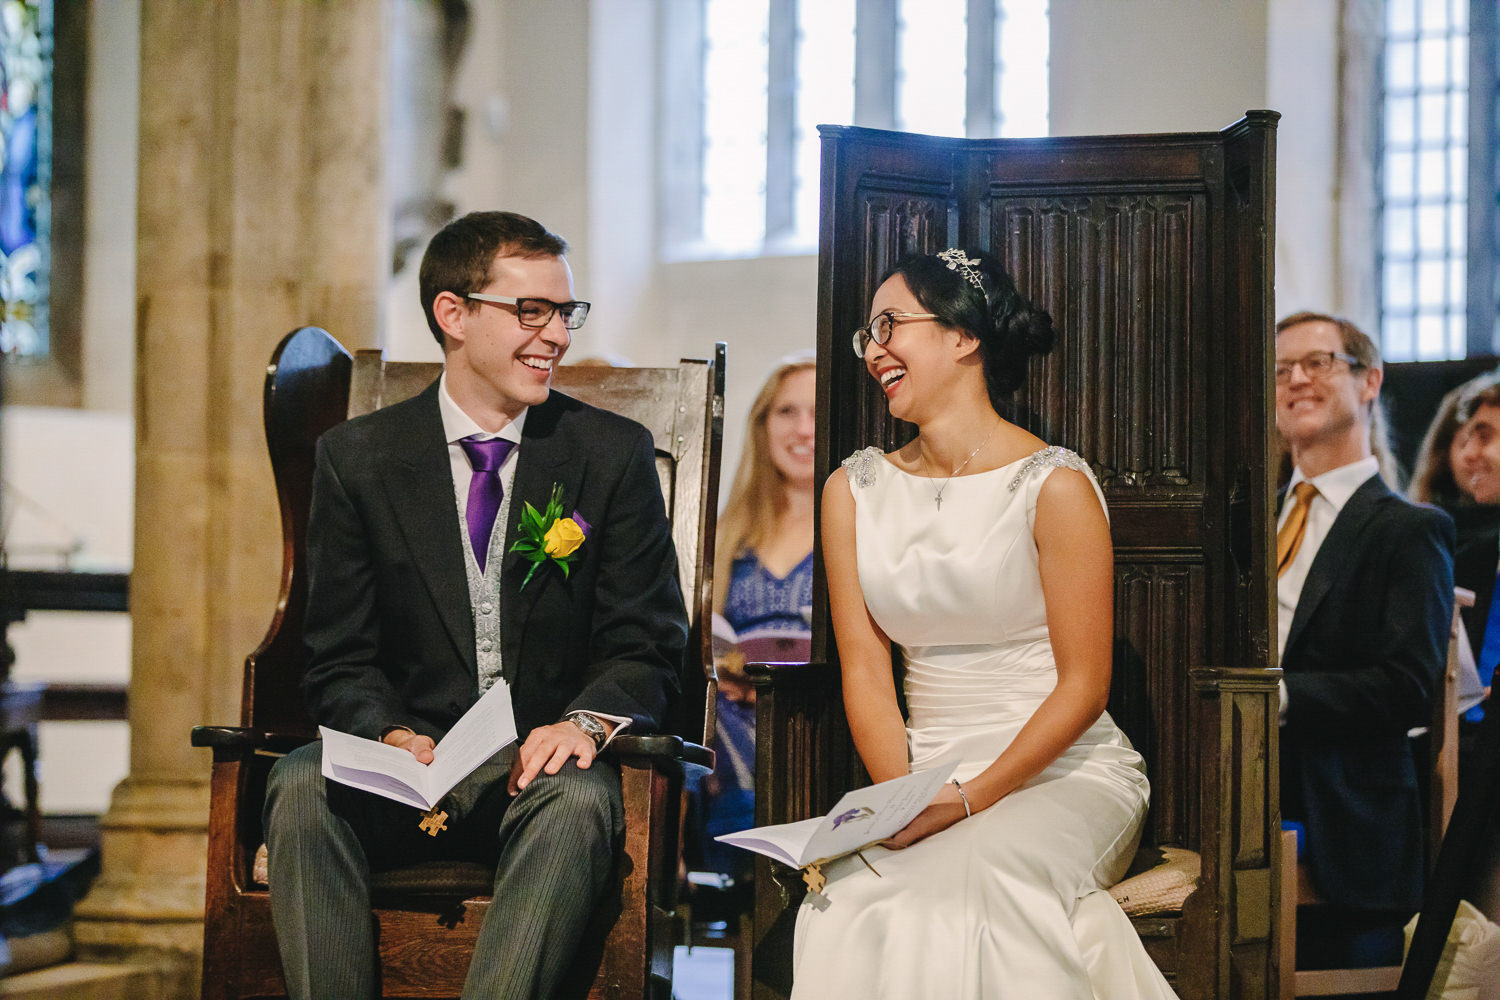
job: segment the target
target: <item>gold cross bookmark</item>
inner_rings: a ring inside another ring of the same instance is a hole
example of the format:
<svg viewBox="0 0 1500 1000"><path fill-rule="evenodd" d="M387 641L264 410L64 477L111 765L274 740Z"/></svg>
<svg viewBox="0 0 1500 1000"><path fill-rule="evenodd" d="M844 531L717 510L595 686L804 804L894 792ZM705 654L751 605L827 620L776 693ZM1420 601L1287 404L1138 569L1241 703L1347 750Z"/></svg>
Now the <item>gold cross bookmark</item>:
<svg viewBox="0 0 1500 1000"><path fill-rule="evenodd" d="M423 818L419 824L419 828L430 836L435 837L441 832L447 830L445 822L448 817L448 813L435 808L423 814Z"/></svg>

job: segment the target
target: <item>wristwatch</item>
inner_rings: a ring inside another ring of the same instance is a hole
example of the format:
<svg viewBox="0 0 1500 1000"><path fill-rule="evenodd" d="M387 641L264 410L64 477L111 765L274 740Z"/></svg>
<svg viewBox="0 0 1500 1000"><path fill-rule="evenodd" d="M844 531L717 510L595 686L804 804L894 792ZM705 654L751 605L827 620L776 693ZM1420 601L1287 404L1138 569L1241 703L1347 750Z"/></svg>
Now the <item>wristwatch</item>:
<svg viewBox="0 0 1500 1000"><path fill-rule="evenodd" d="M603 724L595 717L587 712L577 711L568 714L565 718L576 726L587 736L593 740L596 750L602 747L607 738L608 734Z"/></svg>

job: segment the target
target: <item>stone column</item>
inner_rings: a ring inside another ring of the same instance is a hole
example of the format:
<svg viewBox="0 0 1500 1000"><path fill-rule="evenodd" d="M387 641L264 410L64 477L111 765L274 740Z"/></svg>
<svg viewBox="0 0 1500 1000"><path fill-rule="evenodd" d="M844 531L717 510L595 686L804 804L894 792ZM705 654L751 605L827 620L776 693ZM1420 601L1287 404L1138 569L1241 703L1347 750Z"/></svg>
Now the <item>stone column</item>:
<svg viewBox="0 0 1500 1000"><path fill-rule="evenodd" d="M243 658L260 641L274 610L281 555L277 510L262 429L261 404L265 365L277 340L297 325L322 325L351 348L377 343L378 309L390 263L383 179L387 20L383 2L364 2L207 4L197 0L154 0L142 5L138 215L136 545L132 584L133 670L130 689L131 765L103 821L103 875L78 909L77 940L84 956L150 962L164 968L173 996L197 996L202 939L209 757L188 745L189 729L200 722L238 723Z"/></svg>

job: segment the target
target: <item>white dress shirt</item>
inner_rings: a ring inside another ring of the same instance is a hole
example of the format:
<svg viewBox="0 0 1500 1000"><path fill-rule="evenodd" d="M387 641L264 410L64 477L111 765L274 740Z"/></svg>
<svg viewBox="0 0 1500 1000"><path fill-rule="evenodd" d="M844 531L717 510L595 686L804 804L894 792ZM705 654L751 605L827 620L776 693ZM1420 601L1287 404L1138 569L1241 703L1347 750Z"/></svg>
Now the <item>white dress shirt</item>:
<svg viewBox="0 0 1500 1000"><path fill-rule="evenodd" d="M1298 602L1312 563L1339 513L1355 492L1368 480L1379 473L1379 462L1373 455L1310 478L1305 476L1300 469L1295 469L1289 483L1277 525L1278 532L1297 503L1293 490L1298 483L1308 480L1317 490L1310 503L1302 543L1285 571L1277 580L1278 614L1278 655L1283 655ZM1280 721L1285 722L1287 702L1284 680L1280 687Z"/></svg>
<svg viewBox="0 0 1500 1000"><path fill-rule="evenodd" d="M439 407L450 460L450 469L461 522L467 515L467 498L473 470L472 465L460 442L466 438L473 437L481 440L504 439L515 443L499 470L503 490L506 495L511 493L524 424L529 410L524 410L513 420L495 433L485 431L459 407L448 392L445 372L440 378Z"/></svg>
<svg viewBox="0 0 1500 1000"><path fill-rule="evenodd" d="M486 432L453 400L447 388L445 372L440 378L438 401L447 446L460 526L466 523L468 494L473 472L472 465L460 442L471 437L483 440L499 438L515 442L499 471L503 490L508 496L513 486L524 426L529 410L524 410L497 432ZM587 713L615 725L604 742L604 746L628 727L631 720L589 709ZM505 526L497 523L496 529L504 532ZM468 544L468 535L463 531L464 544Z"/></svg>

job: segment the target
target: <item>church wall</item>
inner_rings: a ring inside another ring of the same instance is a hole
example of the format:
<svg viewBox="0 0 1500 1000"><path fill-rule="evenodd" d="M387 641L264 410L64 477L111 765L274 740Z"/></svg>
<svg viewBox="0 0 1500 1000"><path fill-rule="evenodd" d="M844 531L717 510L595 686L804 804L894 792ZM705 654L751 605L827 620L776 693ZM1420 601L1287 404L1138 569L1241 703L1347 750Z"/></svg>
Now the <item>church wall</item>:
<svg viewBox="0 0 1500 1000"><path fill-rule="evenodd" d="M7 408L0 429L7 548L12 567L56 570L65 562L79 570L119 571L130 566L133 541L132 492L134 471L133 428L129 415L119 412L20 406ZM6 636L17 658L11 674L19 682L58 682L124 685L130 677L130 615L118 613L30 612L24 621L9 625ZM44 813L101 814L109 804L111 790L127 773L129 734L125 721L45 722L39 727L41 804ZM9 754L3 783L8 793L21 788L20 755Z"/></svg>
<svg viewBox="0 0 1500 1000"><path fill-rule="evenodd" d="M1268 40L1270 70L1267 81L1268 106L1284 113L1278 129L1276 268L1276 315L1282 316L1304 309L1344 314L1356 309L1345 300L1339 276L1340 246L1338 222L1341 208L1339 177L1339 12L1335 2L1304 3L1299 0L1270 0ZM1350 247L1355 256L1370 253L1368 246Z"/></svg>
<svg viewBox="0 0 1500 1000"><path fill-rule="evenodd" d="M1051 120L1053 133L1071 135L1212 130L1236 120L1246 109L1264 107L1267 73L1267 0L1051 0Z"/></svg>

